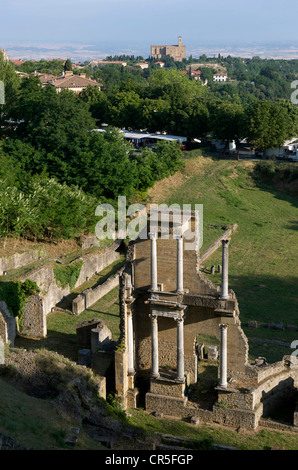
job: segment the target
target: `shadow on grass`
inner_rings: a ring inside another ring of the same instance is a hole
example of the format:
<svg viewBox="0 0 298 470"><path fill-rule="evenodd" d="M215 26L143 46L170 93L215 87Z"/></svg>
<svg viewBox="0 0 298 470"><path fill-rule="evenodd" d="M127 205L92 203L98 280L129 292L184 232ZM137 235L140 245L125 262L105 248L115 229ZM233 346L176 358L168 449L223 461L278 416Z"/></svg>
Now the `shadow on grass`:
<svg viewBox="0 0 298 470"><path fill-rule="evenodd" d="M23 348L27 350L32 350L45 349L49 351L56 352L61 355L68 359L76 362L78 358L78 350L79 348L76 337L76 334L69 334L52 330L48 330L46 338L35 339L24 336L18 336L15 341L15 348Z"/></svg>
<svg viewBox="0 0 298 470"><path fill-rule="evenodd" d="M235 279L230 275L230 287L235 293L239 304L241 324L246 336L251 338L256 337L265 341L262 343L249 341L250 350L250 354L255 357L262 356L266 357L268 362L272 363L282 359L283 355L291 354L292 350L277 344L278 341L289 343L298 339L297 296L298 277L292 276L279 277L253 274L252 276L239 276ZM260 328L248 328L248 321L257 321ZM275 340L276 344L271 343L264 340ZM279 328L271 325L279 325Z"/></svg>
<svg viewBox="0 0 298 470"><path fill-rule="evenodd" d="M298 166L292 163L265 161L260 161L254 168L252 175L254 181L257 186L264 191L271 192L278 199L286 201L290 203L295 207L298 207Z"/></svg>
<svg viewBox="0 0 298 470"><path fill-rule="evenodd" d="M119 318L119 315L117 314L113 314L111 313L98 310L94 310L94 309L89 308L85 310L87 311L85 312L93 312L97 314L100 314L108 316L115 317Z"/></svg>

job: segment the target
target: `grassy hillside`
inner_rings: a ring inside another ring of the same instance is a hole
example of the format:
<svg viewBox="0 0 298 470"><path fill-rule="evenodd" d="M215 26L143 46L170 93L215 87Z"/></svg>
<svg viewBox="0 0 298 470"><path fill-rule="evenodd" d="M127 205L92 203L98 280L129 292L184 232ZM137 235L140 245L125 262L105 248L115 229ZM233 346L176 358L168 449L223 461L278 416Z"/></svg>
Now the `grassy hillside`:
<svg viewBox="0 0 298 470"><path fill-rule="evenodd" d="M232 238L229 251L229 285L236 293L239 303L243 328L249 338L256 337L290 342L298 338L298 332L277 330L270 330L264 326L269 322L281 322L298 326L297 314L297 259L298 251L297 228L297 211L298 197L288 192L275 189L255 176L255 161L230 161L196 156L193 152L187 160L185 171L159 183L150 191L150 202L173 204L203 204L204 218L204 240L201 253L223 233L223 225L238 223L239 228ZM251 357L262 355L270 362L280 360L283 355L293 352L289 348L263 343L250 340ZM205 266L221 264L221 250L207 260ZM246 328L247 320L258 320L263 326L258 329ZM210 278L216 283L221 284L220 275L215 275Z"/></svg>

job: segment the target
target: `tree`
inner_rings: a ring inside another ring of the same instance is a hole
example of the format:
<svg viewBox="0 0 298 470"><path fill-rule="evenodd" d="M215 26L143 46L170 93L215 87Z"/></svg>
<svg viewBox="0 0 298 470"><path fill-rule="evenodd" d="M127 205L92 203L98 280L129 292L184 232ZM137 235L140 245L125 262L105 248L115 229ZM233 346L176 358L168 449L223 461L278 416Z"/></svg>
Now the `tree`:
<svg viewBox="0 0 298 470"><path fill-rule="evenodd" d="M138 94L133 91L125 92L119 91L112 96L111 102L111 106L109 112L110 113L109 120L109 124L119 127L138 129L142 126L140 126L142 115L142 100Z"/></svg>
<svg viewBox="0 0 298 470"><path fill-rule="evenodd" d="M241 137L242 129L243 110L242 106L235 103L223 102L219 102L221 103L214 104L210 111L210 125L211 131L215 138L222 141L227 143L236 140L236 141Z"/></svg>
<svg viewBox="0 0 298 470"><path fill-rule="evenodd" d="M287 108L282 101L274 103L267 101L256 101L248 106L245 112L244 131L248 139L254 146L256 148L260 149L264 152L271 148L277 148L283 146L286 139L293 136L297 125L297 114L289 114Z"/></svg>
<svg viewBox="0 0 298 470"><path fill-rule="evenodd" d="M147 91L147 96L151 99L161 99L168 103L168 108L166 128L158 129L163 132L163 130L180 135L192 136L189 126L190 121L195 115L198 103L205 94L207 90L203 87L199 81L191 81L188 76L176 70L162 70L154 70L151 74Z"/></svg>
<svg viewBox="0 0 298 470"><path fill-rule="evenodd" d="M201 71L201 79L204 83L205 79L206 81L207 79L208 83L212 83L213 81L213 70L211 68L207 67L203 67Z"/></svg>
<svg viewBox="0 0 298 470"><path fill-rule="evenodd" d="M64 71L72 71L72 64L71 59L68 58L65 63L64 66Z"/></svg>
<svg viewBox="0 0 298 470"><path fill-rule="evenodd" d="M93 117L98 123L100 126L102 123L106 123L109 118L109 114L110 102L106 94L101 91L96 87L89 86L81 92L79 96L80 99L85 102L89 105L89 110Z"/></svg>

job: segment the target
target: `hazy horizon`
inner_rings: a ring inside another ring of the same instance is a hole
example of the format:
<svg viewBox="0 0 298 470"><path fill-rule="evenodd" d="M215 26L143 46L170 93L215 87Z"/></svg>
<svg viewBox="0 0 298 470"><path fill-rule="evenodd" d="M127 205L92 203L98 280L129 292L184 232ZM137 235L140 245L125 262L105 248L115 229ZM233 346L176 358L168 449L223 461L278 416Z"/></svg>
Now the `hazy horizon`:
<svg viewBox="0 0 298 470"><path fill-rule="evenodd" d="M152 1L128 0L83 0L54 0L42 3L36 0L1 0L0 9L1 14L0 27L0 48L6 48L13 58L45 58L58 57L73 54L74 59L98 58L116 54L142 55L145 59L150 55L150 44L177 44L177 39L180 34L187 49L187 56L209 52L215 54L220 51L231 50L235 51L244 50L246 54L256 55L259 50L264 57L270 55L270 51L277 49L298 57L298 41L295 24L291 24L290 19L298 16L298 0L252 0L248 3L243 0L217 0L207 3L202 0L187 0L183 2L175 0Z"/></svg>

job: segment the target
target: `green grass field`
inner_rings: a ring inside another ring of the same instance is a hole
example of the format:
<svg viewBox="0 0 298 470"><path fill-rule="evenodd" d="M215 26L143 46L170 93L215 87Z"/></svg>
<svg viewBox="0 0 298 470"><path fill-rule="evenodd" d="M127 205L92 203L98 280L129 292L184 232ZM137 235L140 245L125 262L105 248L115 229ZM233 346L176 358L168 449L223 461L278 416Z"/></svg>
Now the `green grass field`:
<svg viewBox="0 0 298 470"><path fill-rule="evenodd" d="M232 447L241 450L267 450L273 447L280 448L287 450L298 450L298 435L263 429L257 432L252 432L238 433L233 430L214 425L202 425L196 428L181 420L169 419L157 419L141 410L131 410L132 415L129 421L139 428L143 429L149 435L155 432L182 437L185 436L190 439L195 439L199 441L203 444L212 442L220 445Z"/></svg>

